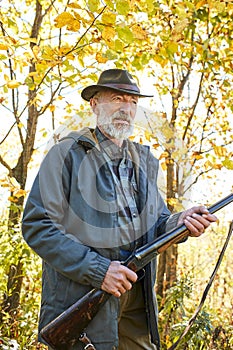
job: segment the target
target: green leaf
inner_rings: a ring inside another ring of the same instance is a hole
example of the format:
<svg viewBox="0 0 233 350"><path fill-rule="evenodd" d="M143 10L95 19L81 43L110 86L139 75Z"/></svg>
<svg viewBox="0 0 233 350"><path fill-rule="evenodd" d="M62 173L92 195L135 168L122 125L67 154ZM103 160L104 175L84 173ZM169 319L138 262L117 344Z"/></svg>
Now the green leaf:
<svg viewBox="0 0 233 350"><path fill-rule="evenodd" d="M114 45L115 43L115 50L118 52L123 52L124 46L123 42L121 40L117 39L116 38Z"/></svg>
<svg viewBox="0 0 233 350"><path fill-rule="evenodd" d="M129 3L128 0L117 0L116 3L116 9L120 16L121 15L127 15L129 13L130 9Z"/></svg>
<svg viewBox="0 0 233 350"><path fill-rule="evenodd" d="M100 6L99 0L88 0L88 7L91 12L97 12Z"/></svg>
<svg viewBox="0 0 233 350"><path fill-rule="evenodd" d="M0 60L4 60L7 59L7 56L6 56L2 54L0 54Z"/></svg>
<svg viewBox="0 0 233 350"><path fill-rule="evenodd" d="M224 167L228 169L229 170L233 170L233 160L228 159L226 158L222 163Z"/></svg>
<svg viewBox="0 0 233 350"><path fill-rule="evenodd" d="M125 43L130 44L134 41L134 37L133 34L129 28L125 26L126 27L117 27L116 30L120 39L125 42Z"/></svg>
<svg viewBox="0 0 233 350"><path fill-rule="evenodd" d="M178 50L178 44L175 42L170 42L167 47L167 51L172 54L175 54Z"/></svg>
<svg viewBox="0 0 233 350"><path fill-rule="evenodd" d="M118 58L118 55L115 51L111 50L107 50L105 54L105 55L108 59L109 60L113 60Z"/></svg>
<svg viewBox="0 0 233 350"><path fill-rule="evenodd" d="M107 0L104 1L107 6L111 9L114 9L115 7L115 1Z"/></svg>

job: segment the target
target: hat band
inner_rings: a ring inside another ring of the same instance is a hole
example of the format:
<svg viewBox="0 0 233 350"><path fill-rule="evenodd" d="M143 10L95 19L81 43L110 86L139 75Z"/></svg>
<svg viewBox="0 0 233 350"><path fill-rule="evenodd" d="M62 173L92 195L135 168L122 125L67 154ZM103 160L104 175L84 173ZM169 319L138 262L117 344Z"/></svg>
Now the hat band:
<svg viewBox="0 0 233 350"><path fill-rule="evenodd" d="M102 84L104 85L111 88L111 87L114 88L127 90L132 91L139 93L140 93L140 90L136 87L138 86L126 84Z"/></svg>

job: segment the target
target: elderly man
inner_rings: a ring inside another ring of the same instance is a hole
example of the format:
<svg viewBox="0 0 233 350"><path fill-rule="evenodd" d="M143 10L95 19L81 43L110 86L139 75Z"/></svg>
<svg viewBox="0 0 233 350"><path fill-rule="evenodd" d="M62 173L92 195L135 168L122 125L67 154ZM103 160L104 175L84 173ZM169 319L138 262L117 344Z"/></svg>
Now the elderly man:
<svg viewBox="0 0 233 350"><path fill-rule="evenodd" d="M192 236L200 236L209 225L216 220L216 216L210 214L204 206L197 206L180 213L171 215L160 195L157 186L158 160L154 158L148 147L129 141L128 137L132 134L135 115L139 98L151 96L141 93L134 79L126 70L110 69L102 73L97 84L86 87L81 95L90 105L97 118L97 124L94 130L85 128L79 132L72 132L50 150L42 163L28 198L23 217L23 235L28 244L43 260L43 279L42 298L39 330L95 286L113 295L85 329L97 350L159 349L156 302L154 291L156 264L154 260L145 267L145 275L139 279L136 273L119 263L128 257L133 250L150 241L179 224L184 223ZM66 349L83 349L83 344L78 341L79 333L75 345L67 345Z"/></svg>

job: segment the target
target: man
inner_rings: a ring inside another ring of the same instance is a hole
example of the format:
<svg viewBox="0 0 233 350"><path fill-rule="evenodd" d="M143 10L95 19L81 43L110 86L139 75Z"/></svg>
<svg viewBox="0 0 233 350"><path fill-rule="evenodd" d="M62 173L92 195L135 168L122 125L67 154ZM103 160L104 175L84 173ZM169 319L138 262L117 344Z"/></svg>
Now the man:
<svg viewBox="0 0 233 350"><path fill-rule="evenodd" d="M97 84L86 87L81 95L90 105L97 118L96 130L85 128L79 132L72 132L50 150L42 163L32 188L25 208L23 222L23 234L26 241L43 259L43 287L39 329L48 323L94 287L100 288L113 295L87 327L86 331L97 350L159 349L159 339L157 327L157 314L154 290L156 264L154 260L145 267L145 273L139 280L138 275L120 263L130 255L133 250L183 222L189 230L191 236L200 236L209 225L216 220L216 216L210 214L204 206L197 206L180 213L171 215L158 192L157 184L158 162L150 152L149 148L129 141L127 137L131 135L139 98L150 96L142 94L132 77L126 70L110 69L102 73ZM68 349L83 349L82 343L78 341Z"/></svg>

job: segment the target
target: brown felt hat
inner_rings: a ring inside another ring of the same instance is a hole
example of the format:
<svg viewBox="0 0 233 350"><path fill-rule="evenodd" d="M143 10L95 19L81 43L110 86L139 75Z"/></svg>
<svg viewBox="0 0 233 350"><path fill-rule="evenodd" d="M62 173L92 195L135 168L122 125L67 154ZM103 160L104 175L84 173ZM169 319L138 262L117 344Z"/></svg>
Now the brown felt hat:
<svg viewBox="0 0 233 350"><path fill-rule="evenodd" d="M131 75L127 70L117 69L109 69L102 72L96 85L92 85L87 87L82 90L81 95L84 100L88 101L98 92L102 90L110 89L123 92L130 94L136 95L140 97L153 97L153 95L149 95L141 94L140 90L135 81Z"/></svg>

